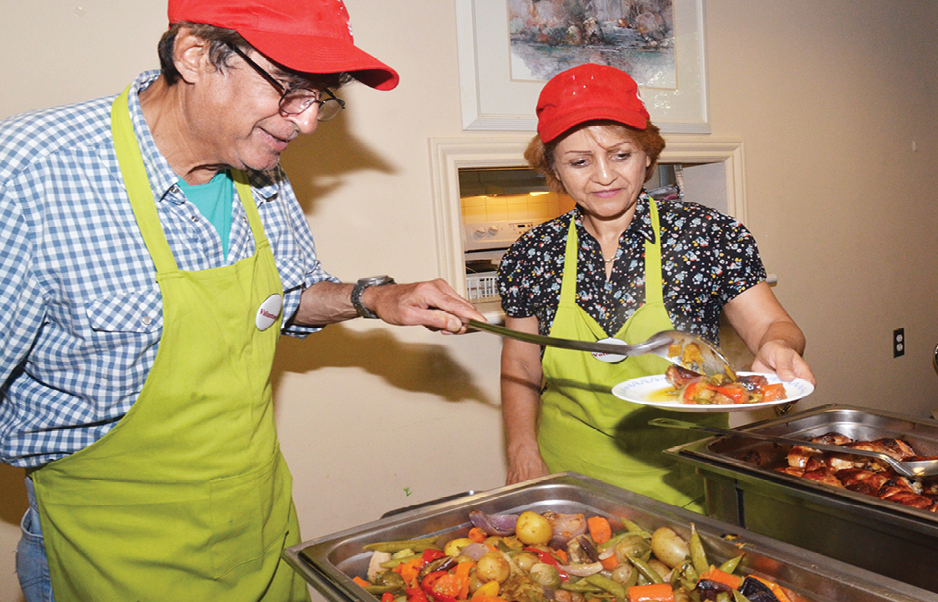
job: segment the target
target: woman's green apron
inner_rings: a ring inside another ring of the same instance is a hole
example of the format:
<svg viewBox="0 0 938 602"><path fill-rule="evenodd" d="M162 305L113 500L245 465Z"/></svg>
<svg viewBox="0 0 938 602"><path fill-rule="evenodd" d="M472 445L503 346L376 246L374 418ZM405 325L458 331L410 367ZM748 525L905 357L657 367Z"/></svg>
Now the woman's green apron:
<svg viewBox="0 0 938 602"><path fill-rule="evenodd" d="M179 271L160 225L144 165L132 128L125 90L112 107L112 129L121 170L141 233L155 265L163 302L163 331L156 359L139 397L125 417L98 442L33 473L56 602L100 600L181 600L268 601L308 600L308 591L301 577L279 558L283 548L301 541L291 494L292 481L276 439L269 375L280 328L279 310L283 287L244 173L235 172L236 185L256 243L256 255L229 266L194 272ZM255 317L263 303L267 317Z"/></svg>
<svg viewBox="0 0 938 602"><path fill-rule="evenodd" d="M647 421L659 416L678 417L716 426L726 426L726 414L713 414L700 419L701 414L682 415L621 400L610 393L615 384L632 378L664 373L669 363L661 357L650 355L628 358L618 363L605 363L584 352L547 347L542 360L546 388L542 394L538 438L541 455L552 472L574 471L667 503L702 511L703 483L700 478L661 453L667 448L701 438L693 433L649 426ZM630 344L642 342L657 331L674 329L664 304L659 223L656 202L650 201L650 210L655 241L645 241L645 302L626 322L616 336ZM551 336L583 340L597 340L608 337L601 326L576 303L577 258L578 242L575 222L571 221L567 242L559 306L550 332Z"/></svg>

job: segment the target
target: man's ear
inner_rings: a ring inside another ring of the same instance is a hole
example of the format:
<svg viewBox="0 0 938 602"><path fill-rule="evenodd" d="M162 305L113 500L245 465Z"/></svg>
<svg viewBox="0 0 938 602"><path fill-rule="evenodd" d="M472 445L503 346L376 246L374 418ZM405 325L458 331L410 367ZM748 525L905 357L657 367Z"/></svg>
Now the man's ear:
<svg viewBox="0 0 938 602"><path fill-rule="evenodd" d="M209 59L209 53L210 43L202 38L193 34L190 28L181 27L175 38L173 53L173 59L176 69L180 73L182 80L188 83L194 83L206 74L217 70Z"/></svg>

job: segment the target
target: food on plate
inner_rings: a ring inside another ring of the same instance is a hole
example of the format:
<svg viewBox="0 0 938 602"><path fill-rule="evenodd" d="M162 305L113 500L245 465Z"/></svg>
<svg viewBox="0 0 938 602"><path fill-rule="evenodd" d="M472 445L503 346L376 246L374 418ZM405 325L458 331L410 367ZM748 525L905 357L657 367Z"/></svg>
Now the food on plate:
<svg viewBox="0 0 938 602"><path fill-rule="evenodd" d="M471 509L469 530L439 537L369 544L365 548L372 553L366 578L357 575L353 580L383 602L694 602L720 600L748 600L752 602L805 602L801 597L771 581L753 575L745 576L736 572L744 553L715 566L711 564L694 524L686 538L667 525L650 532L625 518L567 513L526 511L519 514L488 514Z"/></svg>
<svg viewBox="0 0 938 602"><path fill-rule="evenodd" d="M674 400L687 404L719 405L734 404L747 404L785 400L787 395L783 383L770 384L765 376L760 374L737 375L735 381L724 374L708 377L673 363L665 372L665 377L671 388L665 390L665 394L672 395Z"/></svg>
<svg viewBox="0 0 938 602"><path fill-rule="evenodd" d="M933 459L935 458L917 455L909 443L900 439L884 438L868 441L859 441L835 432L830 432L805 442L803 446L793 446L786 457L787 464L774 469L793 476L868 495L907 506L938 513L938 477L911 479L899 475L884 462L874 458L849 454L851 448L882 452L900 461L912 461ZM810 442L843 446L844 453L822 452L810 447Z"/></svg>

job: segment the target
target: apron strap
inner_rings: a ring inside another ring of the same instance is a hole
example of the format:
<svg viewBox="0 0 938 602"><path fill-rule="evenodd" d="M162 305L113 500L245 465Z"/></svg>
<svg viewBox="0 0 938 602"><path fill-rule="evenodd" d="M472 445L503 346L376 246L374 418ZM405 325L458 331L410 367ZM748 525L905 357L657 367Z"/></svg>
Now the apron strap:
<svg viewBox="0 0 938 602"><path fill-rule="evenodd" d="M656 201L649 196L649 203L650 215L655 241L645 241L645 303L650 304L663 304L663 287L661 241L659 217Z"/></svg>
<svg viewBox="0 0 938 602"><path fill-rule="evenodd" d="M128 98L130 85L115 99L111 109L111 124L115 150L133 211L147 248L160 274L178 271L178 267L161 226L145 166L133 129L128 106Z"/></svg>

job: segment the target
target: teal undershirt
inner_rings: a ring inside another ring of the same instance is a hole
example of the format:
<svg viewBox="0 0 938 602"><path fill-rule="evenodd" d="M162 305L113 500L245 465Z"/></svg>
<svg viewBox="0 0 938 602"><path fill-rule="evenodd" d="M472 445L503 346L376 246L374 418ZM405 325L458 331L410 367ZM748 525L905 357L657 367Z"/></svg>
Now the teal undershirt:
<svg viewBox="0 0 938 602"><path fill-rule="evenodd" d="M211 223L220 237L224 255L227 260L232 215L233 191L233 182L227 171L219 171L208 183L199 185L190 185L180 178L178 184L185 195L197 208L202 215Z"/></svg>

